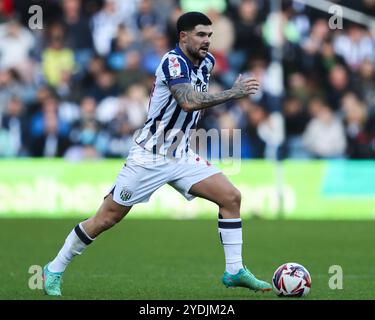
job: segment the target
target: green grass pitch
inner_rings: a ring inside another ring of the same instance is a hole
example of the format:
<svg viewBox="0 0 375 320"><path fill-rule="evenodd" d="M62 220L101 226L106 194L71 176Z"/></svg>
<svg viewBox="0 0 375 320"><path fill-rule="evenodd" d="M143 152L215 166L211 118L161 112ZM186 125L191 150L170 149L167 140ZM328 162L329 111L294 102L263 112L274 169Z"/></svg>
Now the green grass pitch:
<svg viewBox="0 0 375 320"><path fill-rule="evenodd" d="M64 274L63 293L62 299L194 299L237 299L281 299L272 293L255 293L243 288L227 289L219 282L224 268L224 256L217 232L217 222L213 220L191 220L183 221L126 219L118 225L98 238L81 256L75 259ZM297 262L303 264L310 272L312 279L312 289L309 295L302 299L375 299L375 231L375 221L356 222L346 221L279 221L243 220L244 240L243 254L245 264L259 278L270 281L275 269L284 262ZM28 286L29 276L28 270L31 265L43 265L56 254L66 236L79 220L1 219L0 224L0 299L59 299L45 296L41 290L31 290ZM331 275L328 271L331 265L341 265L343 272L343 289L331 290L328 285Z"/></svg>

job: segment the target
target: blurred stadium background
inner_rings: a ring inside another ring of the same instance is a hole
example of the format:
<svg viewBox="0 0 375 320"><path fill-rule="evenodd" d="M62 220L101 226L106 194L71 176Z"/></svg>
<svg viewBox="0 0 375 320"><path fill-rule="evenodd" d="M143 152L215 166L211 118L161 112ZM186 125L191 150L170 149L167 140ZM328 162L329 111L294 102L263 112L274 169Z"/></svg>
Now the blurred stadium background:
<svg viewBox="0 0 375 320"><path fill-rule="evenodd" d="M29 293L21 293L27 265L43 263L55 252L68 231L78 219L93 214L126 158L134 133L145 121L156 68L162 56L176 44L175 22L184 11L202 11L212 19L214 32L210 49L217 61L210 82L210 91L229 89L239 73L254 75L261 83L261 91L251 98L235 101L206 110L200 124L201 128L227 129L230 136L234 129L241 129L241 156L236 159L212 159L242 192L242 216L272 219L277 221L255 221L248 240L255 249L251 261L260 276L269 277L275 268L290 258L275 248L273 242L284 244L292 256L312 269L313 283L321 283L321 298L336 298L335 294L324 295L328 265L335 261L351 270L353 287L359 289L340 298L374 298L371 288L375 274L364 267L374 262L373 249L365 247L374 241L372 231L375 208L375 0L310 1L224 0L0 0L0 217L9 218L0 220L2 243L7 243L14 233L24 235L2 249L4 254L14 253L0 264L17 283L16 288L10 284L0 289L0 297L36 298ZM149 203L136 206L128 218L186 219L199 217L217 219L217 208L200 198L188 203L177 193L166 186L156 192ZM100 270L95 283L107 288L102 298L247 298L237 293L231 296L219 293L207 283L207 292L195 287L188 293L181 293L177 284L173 289L162 282L157 292L151 290L146 282L140 282L137 291L117 287L117 282L123 275L120 266L107 278L101 278ZM191 246L176 247L168 239L152 240L153 248L146 244L147 234L153 234L152 222L140 220L124 223L124 234L131 238L143 232L144 239L134 249L117 248L132 257L131 272L139 271L139 279L149 269L136 259L139 250L172 247L170 252L192 254L202 244L192 239ZM215 224L201 221L201 229L192 221L170 227L169 221L164 224L157 222L157 229L189 236L188 229L204 239L210 231L213 237L205 240L213 251L209 259L221 256L221 249L217 244ZM212 261L181 260L175 260L185 274L198 265L203 274ZM340 17L334 18L334 29L329 24L334 15L328 8L336 4L349 9L340 29ZM30 28L35 11L28 11L33 4L42 8L42 28ZM89 285L83 293L69 284L74 298L94 298L96 290ZM106 267L106 245L113 246L108 234L96 250L103 253L103 263L94 268ZM31 248L28 235L36 242L46 244L46 252ZM166 275L173 271L162 265L163 256L152 256ZM80 264L92 267L93 256L83 256ZM41 217L75 219L58 222L41 219ZM282 219L319 220L316 224L305 221L281 221ZM114 230L113 236L119 239L119 247L123 239L119 232ZM351 220L336 224L321 220ZM22 267L14 271L14 261L22 262ZM73 273L70 282L83 274ZM290 247L290 238L300 240ZM262 252L271 252L273 259ZM207 282L214 276L207 274Z"/></svg>
<svg viewBox="0 0 375 320"><path fill-rule="evenodd" d="M211 80L211 92L230 88L239 73L252 74L262 83L261 91L255 96L206 110L199 126L209 129L241 129L241 154L223 169L244 193L243 214L247 216L314 218L375 218L375 187L373 183L375 150L375 29L370 29L374 22L375 0L326 2L328 1L176 0L52 0L38 1L0 0L0 216L74 216L94 211L100 202L100 197L110 186L130 147L133 133L145 122L148 106L148 97L154 81L154 73L162 55L176 45L175 21L183 11L203 11L212 19L214 32L211 49L217 60ZM211 215L216 209L203 201L187 204L177 193L157 192L150 204L137 209L144 216L165 216L188 217ZM348 19L340 20L330 8L337 3ZM35 20L33 4L42 9L42 20ZM170 208L180 208L172 214ZM221 159L219 166L228 161ZM344 9L356 10L348 13Z"/></svg>

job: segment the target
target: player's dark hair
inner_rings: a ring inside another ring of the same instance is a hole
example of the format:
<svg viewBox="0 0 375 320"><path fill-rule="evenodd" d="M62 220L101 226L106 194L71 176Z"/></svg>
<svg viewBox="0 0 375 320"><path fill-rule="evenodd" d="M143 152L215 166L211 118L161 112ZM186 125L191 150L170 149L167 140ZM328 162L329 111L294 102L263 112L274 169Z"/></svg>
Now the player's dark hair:
<svg viewBox="0 0 375 320"><path fill-rule="evenodd" d="M203 25L212 25L212 23L210 19L204 14L199 12L188 12L179 17L179 18L176 25L177 29L177 34L179 35L181 31L189 31L193 30L196 26L200 24Z"/></svg>

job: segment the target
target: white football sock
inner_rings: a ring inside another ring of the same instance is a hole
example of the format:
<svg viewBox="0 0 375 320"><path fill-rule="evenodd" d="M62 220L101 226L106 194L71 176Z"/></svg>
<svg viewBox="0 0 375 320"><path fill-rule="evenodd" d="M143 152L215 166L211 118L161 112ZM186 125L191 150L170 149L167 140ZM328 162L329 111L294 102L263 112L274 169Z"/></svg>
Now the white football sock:
<svg viewBox="0 0 375 320"><path fill-rule="evenodd" d="M52 272L61 272L65 271L66 267L70 263L74 256L82 254L84 250L94 239L89 237L84 230L81 223L75 227L70 233L66 239L64 244L58 254L55 258L48 266L48 270Z"/></svg>
<svg viewBox="0 0 375 320"><path fill-rule="evenodd" d="M226 266L226 271L231 274L237 274L242 267L243 269L242 258L242 225L241 218L236 219L218 219L219 224L218 228L220 236L221 242L223 244L225 256Z"/></svg>

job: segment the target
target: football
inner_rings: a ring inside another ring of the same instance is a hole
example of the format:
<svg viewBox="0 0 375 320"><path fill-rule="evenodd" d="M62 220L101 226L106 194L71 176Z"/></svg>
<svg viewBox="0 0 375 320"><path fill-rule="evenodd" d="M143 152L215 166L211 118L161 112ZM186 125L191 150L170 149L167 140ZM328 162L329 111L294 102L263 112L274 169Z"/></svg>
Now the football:
<svg viewBox="0 0 375 320"><path fill-rule="evenodd" d="M311 288L311 278L309 273L307 269L303 266L297 263L288 262L284 264L277 268L273 276L272 281L273 290L278 296L283 297L299 297L306 296L309 292Z"/></svg>

